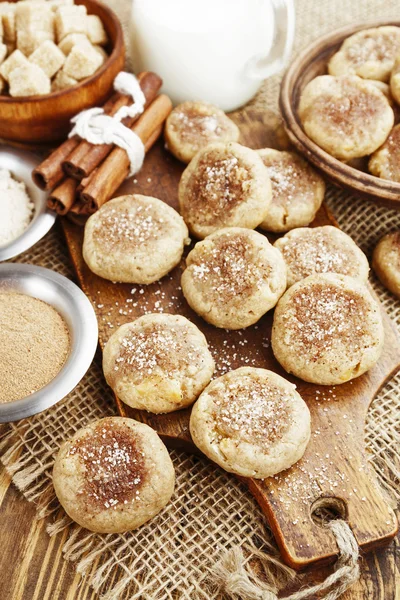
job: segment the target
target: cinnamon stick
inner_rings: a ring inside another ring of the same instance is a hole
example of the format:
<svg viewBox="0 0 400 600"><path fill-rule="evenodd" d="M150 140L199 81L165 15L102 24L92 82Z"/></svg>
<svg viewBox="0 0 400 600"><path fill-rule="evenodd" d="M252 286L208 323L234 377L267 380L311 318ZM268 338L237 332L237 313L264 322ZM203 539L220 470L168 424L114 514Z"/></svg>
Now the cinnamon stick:
<svg viewBox="0 0 400 600"><path fill-rule="evenodd" d="M122 183L129 173L130 162L127 153L123 149L116 147L107 157L99 167L95 175L81 193L81 197L84 202L89 204L91 212L100 207L109 199ZM150 142L154 143L156 132L158 137L162 129L162 125L172 109L172 104L168 96L162 94L157 97L131 128L140 138L145 146Z"/></svg>
<svg viewBox="0 0 400 600"><path fill-rule="evenodd" d="M112 144L93 145L83 139L81 142L63 162L63 167L65 174L76 179L80 180L89 176L94 169L106 158L113 148ZM154 99L162 85L162 81L160 77L154 73L150 72L144 72L138 75L138 79L141 88L146 99L145 108L147 108ZM138 119L140 115L134 117L128 117L123 120L124 125L130 128ZM128 97L128 101L124 105L132 104L132 98ZM119 107L109 113L112 117L117 111Z"/></svg>
<svg viewBox="0 0 400 600"><path fill-rule="evenodd" d="M47 191L52 190L65 176L62 164L80 144L81 140L78 136L74 136L65 141L40 164L35 168L32 174L32 178L35 184L41 189ZM114 93L108 101L103 106L105 113L110 114L112 110L117 110L122 106L129 104L132 100L130 96Z"/></svg>
<svg viewBox="0 0 400 600"><path fill-rule="evenodd" d="M64 178L64 172L62 166L63 162L79 144L79 137L74 136L63 143L44 160L39 166L35 168L32 174L32 178L35 184L42 190L51 190Z"/></svg>
<svg viewBox="0 0 400 600"><path fill-rule="evenodd" d="M75 202L76 190L78 183L77 181L71 178L65 178L58 187L57 186L49 196L47 202L48 207L52 210L54 210L60 215L65 215L71 208Z"/></svg>
<svg viewBox="0 0 400 600"><path fill-rule="evenodd" d="M79 182L77 189L77 193L79 196L84 189L90 182L96 174L98 169L97 168L93 170L88 177L86 177Z"/></svg>

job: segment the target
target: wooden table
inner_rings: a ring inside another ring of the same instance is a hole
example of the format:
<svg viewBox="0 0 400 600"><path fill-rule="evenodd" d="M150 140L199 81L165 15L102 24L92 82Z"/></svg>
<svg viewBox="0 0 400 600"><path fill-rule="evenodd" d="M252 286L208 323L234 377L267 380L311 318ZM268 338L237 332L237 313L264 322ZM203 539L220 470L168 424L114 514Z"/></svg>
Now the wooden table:
<svg viewBox="0 0 400 600"><path fill-rule="evenodd" d="M0 600L97 600L98 596L75 571L74 565L63 559L61 548L65 538L65 533L50 538L45 529L45 521L35 521L35 509L12 484L9 477L1 466L0 471L0 524L1 538L0 561ZM386 548L366 555L361 562L361 578L351 590L342 596L342 600L400 600L400 536ZM317 573L309 574L306 579L310 583L322 580L327 572L321 570Z"/></svg>

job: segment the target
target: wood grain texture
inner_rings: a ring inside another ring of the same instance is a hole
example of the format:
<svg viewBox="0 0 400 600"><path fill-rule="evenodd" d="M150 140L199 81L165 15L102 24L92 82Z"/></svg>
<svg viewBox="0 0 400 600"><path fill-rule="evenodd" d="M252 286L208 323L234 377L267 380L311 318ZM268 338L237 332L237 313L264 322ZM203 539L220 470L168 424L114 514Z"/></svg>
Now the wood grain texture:
<svg viewBox="0 0 400 600"><path fill-rule="evenodd" d="M38 524L35 518L35 509L10 482L10 478L0 465L0 514L2 549L0 553L0 599L5 600L99 600L99 595L91 589L83 576L77 573L73 563L65 561L62 555L62 546L66 539L67 534L63 533L52 538L46 533L44 523ZM371 552L362 558L360 580L347 592L342 596L340 600L397 600L400 596L400 541L397 537L387 548ZM321 582L330 572L330 568L324 568L308 571L304 579L287 589L285 595L305 585ZM129 600L129 594L122 600ZM103 593L109 588L106 584Z"/></svg>
<svg viewBox="0 0 400 600"><path fill-rule="evenodd" d="M332 561L338 551L332 533L312 521L311 512L314 503L323 498L323 504L332 505L332 497L339 502L360 546L368 550L393 538L397 530L396 517L381 495L373 475L369 472L364 454L364 428L367 409L379 389L399 367L400 345L398 336L388 317L384 314L386 340L383 354L378 364L368 373L350 383L335 387L317 386L303 382L287 375L274 359L269 343L272 320L270 312L257 325L238 332L229 332L209 326L188 307L180 289L180 279L185 260L160 282L147 286L134 286L127 284L113 284L91 273L81 257L83 229L65 220L63 225L77 275L83 289L93 304L98 317L100 345L104 345L116 327L146 312L163 311L184 314L205 333L220 368L222 358L225 367L234 368L247 364L271 369L293 381L310 408L312 419L312 437L303 459L287 471L265 481L247 480L248 486L267 516L283 557L288 564L297 569ZM125 181L116 195L135 192L157 196L177 209L177 189L183 166L165 150L159 142L149 154L135 184L132 180ZM190 408L167 415L156 415L134 410L118 402L119 412L147 423L158 431L168 445L195 451L188 430ZM243 143L255 148L274 145L279 137L275 124L271 130L264 116L250 110L235 118L241 130ZM312 225L332 224L333 219L323 206Z"/></svg>
<svg viewBox="0 0 400 600"><path fill-rule="evenodd" d="M287 70L281 84L279 104L289 138L295 147L311 162L324 172L327 177L334 183L356 194L374 201L379 204L393 208L400 208L400 184L372 176L366 171L367 161L359 160L360 170L352 167L331 156L311 140L303 130L298 113L298 107L301 94L305 86L314 78L321 75L327 74L327 64L330 58L339 48L344 40L354 33L368 27L376 27L384 25L400 25L400 21L396 22L379 21L349 26L333 32L318 39L302 51L293 61Z"/></svg>
<svg viewBox="0 0 400 600"><path fill-rule="evenodd" d="M110 8L97 0L76 0L76 4L86 5L88 13L98 15L102 20L110 40L108 51L111 55L95 74L77 85L67 89L41 96L33 96L26 98L16 98L0 95L0 139L27 144L28 148L37 149L38 145L61 140L66 137L70 129L70 119L84 109L95 106L102 106L111 92L115 76L124 68L125 60L125 48L121 24L116 16Z"/></svg>

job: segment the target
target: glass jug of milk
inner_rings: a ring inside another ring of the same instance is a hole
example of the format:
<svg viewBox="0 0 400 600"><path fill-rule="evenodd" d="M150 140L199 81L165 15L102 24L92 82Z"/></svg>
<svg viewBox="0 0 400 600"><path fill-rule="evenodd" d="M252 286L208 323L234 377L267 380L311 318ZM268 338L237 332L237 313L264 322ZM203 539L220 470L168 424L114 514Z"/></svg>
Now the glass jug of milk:
<svg viewBox="0 0 400 600"><path fill-rule="evenodd" d="M162 77L164 82L163 91L170 96L174 104L187 100L202 100L210 102L227 111L235 109L244 104L256 94L262 80L280 71L290 55L294 34L294 11L293 0L133 0L130 34L133 66L136 73L143 71L154 71Z"/></svg>

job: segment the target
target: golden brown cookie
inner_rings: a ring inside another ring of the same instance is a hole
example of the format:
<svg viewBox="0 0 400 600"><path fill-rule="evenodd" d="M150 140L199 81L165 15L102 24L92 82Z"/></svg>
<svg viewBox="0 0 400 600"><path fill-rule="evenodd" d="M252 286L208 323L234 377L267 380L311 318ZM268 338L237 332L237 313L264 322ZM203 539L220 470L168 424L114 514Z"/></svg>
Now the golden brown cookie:
<svg viewBox="0 0 400 600"><path fill-rule="evenodd" d="M308 225L314 218L323 201L325 190L325 184L322 178L304 159L294 152L279 151L267 148L258 151L266 167L271 181L272 191L272 197L267 216L259 227L264 230L278 233L288 231L294 228Z"/></svg>
<svg viewBox="0 0 400 600"><path fill-rule="evenodd" d="M325 385L333 385L343 383L361 375L374 366L382 352L384 337L382 318L379 305L365 285L351 277L329 274L321 274L308 277L291 286L279 301L275 309L271 341L274 356L286 371L308 382Z"/></svg>
<svg viewBox="0 0 400 600"><path fill-rule="evenodd" d="M125 403L134 408L155 413L167 413L186 407L193 403L200 393L209 382L214 371L214 361L208 347L206 338L196 326L183 316L168 314L148 314L118 328L105 345L103 353L103 367L105 378L117 396Z"/></svg>
<svg viewBox="0 0 400 600"><path fill-rule="evenodd" d="M212 144L197 153L183 173L179 186L179 200L181 213L192 234L201 239L220 229L227 227L241 227L255 229L266 217L271 200L271 184L262 160L257 152L233 142Z"/></svg>
<svg viewBox="0 0 400 600"><path fill-rule="evenodd" d="M168 149L180 160L185 163L189 163L197 152L211 143L220 142L238 142L240 135L240 131L236 125L222 110L211 104L204 102L187 101L175 107L168 117L166 122L164 134Z"/></svg>
<svg viewBox="0 0 400 600"><path fill-rule="evenodd" d="M175 474L173 465L166 448L154 430L148 426L128 418L108 417L94 422L77 431L71 439L63 443L55 460L53 472L53 483L57 497L68 515L81 526L92 531L102 533L117 533L135 529L156 515L169 501L174 489Z"/></svg>
<svg viewBox="0 0 400 600"><path fill-rule="evenodd" d="M347 75L357 75L365 79L371 79L383 81L388 81L396 58L400 53L400 28L395 26L384 26L380 27L367 29L358 32L347 38L343 43L340 49L330 60L328 66L329 74L336 76Z"/></svg>
<svg viewBox="0 0 400 600"><path fill-rule="evenodd" d="M370 154L383 144L392 129L394 122L394 114L385 95L373 84L356 76L333 77L327 74L316 78L307 84L302 93L299 106L299 114L305 131L310 138L325 151L337 158L345 161Z"/></svg>
<svg viewBox="0 0 400 600"><path fill-rule="evenodd" d="M400 104L400 56L396 59L390 78L390 92L397 104Z"/></svg>
<svg viewBox="0 0 400 600"><path fill-rule="evenodd" d="M280 376L268 370L257 368L244 367L229 372L215 380L205 389L193 407L190 420L190 430L194 443L207 456L225 470L245 477L266 478L290 467L303 456L310 436L310 414L307 406L293 385Z"/></svg>
<svg viewBox="0 0 400 600"><path fill-rule="evenodd" d="M383 179L398 182L400 182L400 124L394 127L390 133L388 138L379 149L374 152L370 158L368 165L369 171L374 175Z"/></svg>
<svg viewBox="0 0 400 600"><path fill-rule="evenodd" d="M251 230L240 228L226 228L211 235L201 242L198 242L188 256L186 262L187 267L183 273L181 282L183 294L193 310L214 326L229 329L241 329L256 323L267 311L274 307L286 288L286 268L281 253L272 246L264 235Z"/></svg>
<svg viewBox="0 0 400 600"><path fill-rule="evenodd" d="M385 235L378 243L373 253L372 267L378 277L385 287L400 299L400 232L396 231Z"/></svg>
<svg viewBox="0 0 400 600"><path fill-rule="evenodd" d="M288 287L308 276L324 273L334 273L353 277L364 283L368 280L369 266L368 260L362 251L348 235L336 227L330 226L294 229L276 241L274 246L281 251L287 267L287 283Z"/></svg>
<svg viewBox="0 0 400 600"><path fill-rule="evenodd" d="M106 279L113 281L143 284L148 284L158 280L169 272L180 262L185 244L189 242L187 228L181 216L170 206L156 198L135 194L120 197L110 200L88 219L85 228L83 247L83 257L92 272Z"/></svg>

